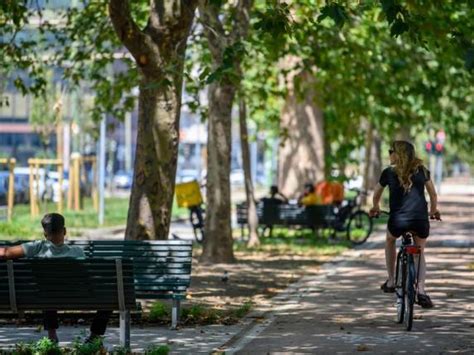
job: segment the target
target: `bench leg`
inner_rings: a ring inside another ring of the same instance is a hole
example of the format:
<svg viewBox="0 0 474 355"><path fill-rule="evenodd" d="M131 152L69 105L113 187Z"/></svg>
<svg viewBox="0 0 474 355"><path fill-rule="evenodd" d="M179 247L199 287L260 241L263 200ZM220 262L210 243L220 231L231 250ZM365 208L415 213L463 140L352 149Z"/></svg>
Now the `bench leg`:
<svg viewBox="0 0 474 355"><path fill-rule="evenodd" d="M171 329L176 330L178 325L179 320L180 304L180 300L174 299L173 298L172 311L172 320Z"/></svg>
<svg viewBox="0 0 474 355"><path fill-rule="evenodd" d="M131 321L130 312L131 311L127 310L126 311L120 312L120 344L121 346L126 348L130 348L130 339Z"/></svg>

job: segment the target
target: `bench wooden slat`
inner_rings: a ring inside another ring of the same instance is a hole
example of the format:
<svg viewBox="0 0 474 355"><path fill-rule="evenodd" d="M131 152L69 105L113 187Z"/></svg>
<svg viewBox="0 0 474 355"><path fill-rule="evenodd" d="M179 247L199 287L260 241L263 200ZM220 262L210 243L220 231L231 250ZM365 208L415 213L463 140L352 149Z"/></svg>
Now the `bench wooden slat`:
<svg viewBox="0 0 474 355"><path fill-rule="evenodd" d="M118 309L117 279L112 277L112 273L116 268L114 260L43 259L24 259L13 262L17 308L26 310L41 309L58 305L58 309L65 310L75 310L79 306L83 309ZM129 310L135 306L135 293L134 288L133 265L131 260L123 262L123 273L126 304ZM98 266L109 269L110 275L103 276L91 274ZM0 289L8 289L8 280L1 278ZM9 298L7 302L2 302L0 308L9 310ZM6 270L6 261L0 261L0 270ZM6 294L1 299L6 300ZM55 271L54 278L51 270Z"/></svg>

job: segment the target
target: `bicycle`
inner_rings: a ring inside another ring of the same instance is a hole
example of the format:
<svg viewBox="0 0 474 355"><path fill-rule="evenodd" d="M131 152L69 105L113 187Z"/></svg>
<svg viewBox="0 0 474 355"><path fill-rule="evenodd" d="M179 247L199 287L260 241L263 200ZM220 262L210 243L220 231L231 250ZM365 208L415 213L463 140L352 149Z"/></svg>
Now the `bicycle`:
<svg viewBox="0 0 474 355"><path fill-rule="evenodd" d="M359 198L361 195L365 193L357 189L353 189L350 191L355 191L356 195L351 199L347 199L347 204L341 207L338 207L334 217L332 224L335 232L339 231L340 232L345 231L347 239L355 245L363 244L367 240L371 233L373 228L373 222L368 213L362 210Z"/></svg>
<svg viewBox="0 0 474 355"><path fill-rule="evenodd" d="M414 243L415 232L409 231L402 234L402 242L399 250L397 254L396 263L395 285L397 300L396 304L397 308L397 323L404 323L406 330L410 331L413 325L414 311L414 305L418 295L418 282L422 249ZM415 255L418 255L418 264L415 268ZM390 215L388 211L380 211L380 214ZM436 219L441 220L437 215Z"/></svg>
<svg viewBox="0 0 474 355"><path fill-rule="evenodd" d="M204 226L205 211L201 205L195 205L197 206L193 206L189 207L190 216L189 214L189 216L190 222L193 228L193 231L195 239L198 243L202 243L205 237Z"/></svg>

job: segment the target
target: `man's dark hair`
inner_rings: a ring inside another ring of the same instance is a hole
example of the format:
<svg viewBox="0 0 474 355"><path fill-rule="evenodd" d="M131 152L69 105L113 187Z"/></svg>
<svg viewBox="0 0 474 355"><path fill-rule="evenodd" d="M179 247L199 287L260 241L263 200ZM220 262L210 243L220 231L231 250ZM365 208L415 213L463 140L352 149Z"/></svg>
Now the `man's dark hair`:
<svg viewBox="0 0 474 355"><path fill-rule="evenodd" d="M276 185L272 185L270 188L270 193L272 196L276 195L279 191L277 186Z"/></svg>
<svg viewBox="0 0 474 355"><path fill-rule="evenodd" d="M315 188L314 190L314 186L313 184L308 182L308 184L307 182L304 186L305 190L309 190L307 191L311 193L314 192Z"/></svg>
<svg viewBox="0 0 474 355"><path fill-rule="evenodd" d="M53 235L58 233L63 232L65 225L65 221L64 217L60 214L56 213L50 213L45 215L41 221L44 231L47 235Z"/></svg>

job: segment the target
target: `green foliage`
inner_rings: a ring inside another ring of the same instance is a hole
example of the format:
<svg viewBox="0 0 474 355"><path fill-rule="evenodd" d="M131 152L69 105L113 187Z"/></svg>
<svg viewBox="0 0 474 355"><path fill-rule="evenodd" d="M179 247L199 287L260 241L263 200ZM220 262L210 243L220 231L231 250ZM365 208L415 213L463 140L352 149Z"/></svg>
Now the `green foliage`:
<svg viewBox="0 0 474 355"><path fill-rule="evenodd" d="M153 345L149 347L148 347L145 352L146 355L165 355L169 354L170 350L170 349L168 346L164 345Z"/></svg>
<svg viewBox="0 0 474 355"><path fill-rule="evenodd" d="M335 3L329 3L321 8L321 13L318 17L318 21L322 21L327 18L331 18L338 27L342 27L347 20L348 20L348 16L344 7L339 4Z"/></svg>
<svg viewBox="0 0 474 355"><path fill-rule="evenodd" d="M78 355L94 355L99 354L102 352L103 348L103 342L101 338L96 339L90 343L84 343L83 339L79 338L76 338L73 343L72 346L72 350L73 354Z"/></svg>
<svg viewBox="0 0 474 355"><path fill-rule="evenodd" d="M251 300L247 300L240 306L237 309L233 310L233 313L236 318L240 319L247 315L251 310L253 308L254 304Z"/></svg>
<svg viewBox="0 0 474 355"><path fill-rule="evenodd" d="M194 325L197 324L201 325L220 324L235 324L240 319L244 317L253 307L253 303L249 299L237 308L222 309L200 304L185 305L181 308L180 313L181 323L186 324ZM165 303L157 301L153 303L146 317L148 322L157 323L166 323L170 322L171 306Z"/></svg>
<svg viewBox="0 0 474 355"><path fill-rule="evenodd" d="M149 321L154 322L165 319L169 318L170 314L170 307L164 303L159 301L155 301L150 309L149 313L147 317Z"/></svg>
<svg viewBox="0 0 474 355"><path fill-rule="evenodd" d="M59 346L47 337L44 337L36 342L28 343L20 343L15 346L14 354L21 355L61 355L62 352Z"/></svg>
<svg viewBox="0 0 474 355"><path fill-rule="evenodd" d="M115 346L112 352L113 355L127 355L132 354L131 350L129 348L121 346L117 346L116 348Z"/></svg>

